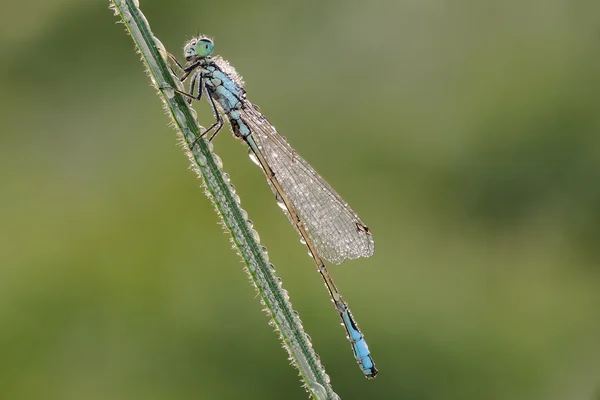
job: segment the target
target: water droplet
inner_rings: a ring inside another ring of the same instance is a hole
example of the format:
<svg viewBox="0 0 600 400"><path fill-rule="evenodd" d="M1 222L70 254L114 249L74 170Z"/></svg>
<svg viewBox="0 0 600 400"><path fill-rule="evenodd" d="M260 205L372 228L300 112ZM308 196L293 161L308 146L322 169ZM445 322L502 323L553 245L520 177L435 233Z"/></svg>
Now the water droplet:
<svg viewBox="0 0 600 400"><path fill-rule="evenodd" d="M163 59L163 60L168 61L168 56L164 46L160 40L155 36L154 35L153 39L155 43L155 46L161 55Z"/></svg>
<svg viewBox="0 0 600 400"><path fill-rule="evenodd" d="M250 228L251 230L253 227L253 221L250 219L246 219L247 224Z"/></svg>
<svg viewBox="0 0 600 400"><path fill-rule="evenodd" d="M258 159L254 153L251 149L249 149L248 154L251 160L257 165L261 166L261 165Z"/></svg>
<svg viewBox="0 0 600 400"><path fill-rule="evenodd" d="M251 229L251 233L253 237L254 240L258 243L260 243L260 237L257 231L253 229Z"/></svg>
<svg viewBox="0 0 600 400"><path fill-rule="evenodd" d="M213 158L215 163L219 169L221 169L223 168L223 164L222 161L218 155L214 154L213 153ZM212 149L211 150L212 152Z"/></svg>
<svg viewBox="0 0 600 400"><path fill-rule="evenodd" d="M267 261L268 263L269 258L268 251L266 247L265 246L261 246L261 251L262 249L263 256L266 262Z"/></svg>
<svg viewBox="0 0 600 400"><path fill-rule="evenodd" d="M316 382L310 382L309 384L310 390L319 400L323 400L327 399L327 392L325 388L320 384Z"/></svg>
<svg viewBox="0 0 600 400"><path fill-rule="evenodd" d="M196 110L190 107L189 110L190 113L194 119L195 120L197 121L198 118ZM176 83L178 87L178 89L183 91L184 88L183 87L179 81L177 79ZM201 127L202 128L201 130L205 128Z"/></svg>
<svg viewBox="0 0 600 400"><path fill-rule="evenodd" d="M149 29L149 24L145 16L145 15L140 12L139 15L140 19L142 20L144 25ZM136 3L136 7L140 8L139 7L139 1L137 5ZM135 4L135 2L138 0L133 0Z"/></svg>
<svg viewBox="0 0 600 400"><path fill-rule="evenodd" d="M282 198L279 194L276 194L276 201L278 206L283 210L287 210L287 208Z"/></svg>
<svg viewBox="0 0 600 400"><path fill-rule="evenodd" d="M185 117L181 111L182 110L176 109L174 110L175 118L179 123L182 126L186 126L185 122ZM186 137L188 133L190 134L192 133L188 131L183 133L185 133L185 135Z"/></svg>
<svg viewBox="0 0 600 400"><path fill-rule="evenodd" d="M274 272L275 272L275 268L274 264L270 263L268 265L271 271Z"/></svg>
<svg viewBox="0 0 600 400"><path fill-rule="evenodd" d="M200 152L196 152L195 154L195 158L198 164L202 166L206 166L207 164L207 160L205 156L201 153Z"/></svg>

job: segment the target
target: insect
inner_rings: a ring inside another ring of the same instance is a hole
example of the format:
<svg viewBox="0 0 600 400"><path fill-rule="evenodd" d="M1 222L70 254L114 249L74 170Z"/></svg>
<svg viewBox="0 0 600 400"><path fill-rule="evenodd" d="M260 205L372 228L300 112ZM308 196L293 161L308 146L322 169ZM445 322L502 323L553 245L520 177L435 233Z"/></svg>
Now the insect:
<svg viewBox="0 0 600 400"><path fill-rule="evenodd" d="M280 206L305 243L326 286L347 333L354 355L364 375L368 378L374 378L378 372L364 338L353 317L347 303L343 300L323 260L338 264L345 260L371 256L374 251L374 243L371 232L354 211L306 161L302 159L259 110L247 98L242 79L228 62L219 56L212 56L214 45L212 40L203 35L187 41L184 48L184 55L187 63L185 67L169 54L174 63L183 71L181 82L191 79L189 93L176 90L191 102L206 97L217 120L200 135L209 135L209 140L213 139L223 126L226 117L235 136L244 141L249 146L251 158L261 167Z"/></svg>

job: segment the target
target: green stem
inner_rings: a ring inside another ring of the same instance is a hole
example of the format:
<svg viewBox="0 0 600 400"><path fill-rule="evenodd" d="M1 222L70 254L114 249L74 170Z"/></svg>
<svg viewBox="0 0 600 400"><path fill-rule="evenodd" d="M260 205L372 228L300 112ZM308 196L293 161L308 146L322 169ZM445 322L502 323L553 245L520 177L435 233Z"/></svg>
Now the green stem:
<svg viewBox="0 0 600 400"><path fill-rule="evenodd" d="M173 87L183 91L181 83L171 73L166 60L166 53L160 41L154 37L146 19L140 10L138 0L111 0L116 14L120 16L141 54L151 80L157 89L178 130L194 169L203 179L207 195L213 202L218 212L228 229L240 255L246 264L246 270L258 291L271 319L270 324L276 328L293 364L299 371L304 387L315 400L334 400L339 399L329 383L329 379L314 350L298 316L293 310L286 291L282 288L280 280L275 276L273 265L269 263L266 248L260 245L257 232L253 230L246 213L240 206L240 201L227 174L223 172L220 159L212 151L212 145L204 139L197 141L192 150L192 145L201 133L201 129L196 120L196 113L179 93L174 92Z"/></svg>

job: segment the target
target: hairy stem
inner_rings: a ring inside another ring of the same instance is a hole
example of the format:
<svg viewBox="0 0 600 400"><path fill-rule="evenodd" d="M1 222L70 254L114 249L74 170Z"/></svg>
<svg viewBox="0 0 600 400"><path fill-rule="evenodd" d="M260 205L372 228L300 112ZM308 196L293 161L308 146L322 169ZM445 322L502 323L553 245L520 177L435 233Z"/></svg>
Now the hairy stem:
<svg viewBox="0 0 600 400"><path fill-rule="evenodd" d="M190 108L184 97L172 89L184 90L178 79L172 75L167 63L166 51L161 43L153 34L146 19L140 10L138 0L112 0L112 7L121 18L141 55L147 71L177 129L193 168L203 180L207 196L212 200L219 215L231 234L232 239L246 266L250 279L259 292L261 301L271 319L270 323L278 332L291 362L298 370L303 381L303 385L314 399L339 399L329 383L329 379L316 354L297 314L293 310L286 291L282 288L280 280L275 276L274 267L269 261L266 248L260 245L257 232L253 230L247 214L240 206L240 200L229 180L229 176L223 172L221 160L213 153L212 145L204 139L196 141L203 129L197 123L195 111Z"/></svg>

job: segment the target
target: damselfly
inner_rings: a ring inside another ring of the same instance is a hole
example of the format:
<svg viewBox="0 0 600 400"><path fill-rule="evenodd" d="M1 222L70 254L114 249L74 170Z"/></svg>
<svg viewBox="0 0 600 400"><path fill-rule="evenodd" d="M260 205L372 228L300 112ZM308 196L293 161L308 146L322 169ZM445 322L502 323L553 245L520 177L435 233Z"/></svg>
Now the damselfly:
<svg viewBox="0 0 600 400"><path fill-rule="evenodd" d="M306 245L326 285L346 331L355 357L366 378L373 378L378 373L363 336L327 269L323 260L338 264L345 260L371 256L374 251L374 243L370 230L350 207L278 133L256 106L247 100L242 79L228 62L218 56L212 57L214 42L206 37L200 36L185 43L184 53L188 65L184 67L170 54L170 58L183 70L182 83L191 76L190 93L177 91L191 99L200 100L205 94L213 110L216 120L201 136L210 135L209 140L213 139L223 126L223 115L227 118L235 136L246 142L250 149L253 160L261 167L278 202Z"/></svg>

